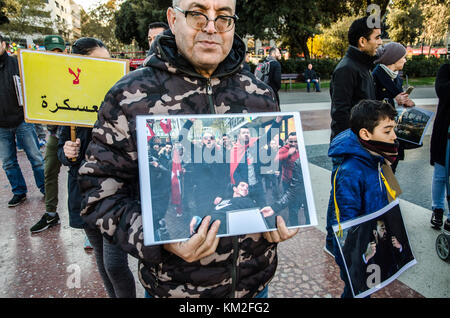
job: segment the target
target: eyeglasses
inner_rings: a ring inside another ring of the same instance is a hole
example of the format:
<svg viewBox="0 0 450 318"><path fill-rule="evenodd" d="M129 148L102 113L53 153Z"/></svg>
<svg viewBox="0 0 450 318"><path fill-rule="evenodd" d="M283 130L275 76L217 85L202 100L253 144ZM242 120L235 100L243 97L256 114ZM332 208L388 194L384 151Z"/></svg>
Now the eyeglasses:
<svg viewBox="0 0 450 318"><path fill-rule="evenodd" d="M237 19L238 21L238 15L231 16L227 16L221 15L212 20L208 18L205 14L197 11L186 11L176 6L173 8L184 14L188 25L197 30L203 30L208 26L209 21L213 21L215 28L217 32L222 33L230 31L234 26Z"/></svg>
<svg viewBox="0 0 450 318"><path fill-rule="evenodd" d="M215 140L215 137L213 136L204 136L203 139L206 140Z"/></svg>

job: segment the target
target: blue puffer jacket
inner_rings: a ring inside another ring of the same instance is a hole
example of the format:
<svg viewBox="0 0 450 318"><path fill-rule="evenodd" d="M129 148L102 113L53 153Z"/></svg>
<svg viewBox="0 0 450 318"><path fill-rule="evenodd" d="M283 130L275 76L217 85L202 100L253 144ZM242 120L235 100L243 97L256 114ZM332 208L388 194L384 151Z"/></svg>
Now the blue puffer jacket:
<svg viewBox="0 0 450 318"><path fill-rule="evenodd" d="M337 171L336 182L336 199L340 212L340 222L342 222L375 212L386 206L388 203L387 191L380 174L381 166L384 162L384 157L371 155L360 143L357 137L349 128L334 138L329 149L328 155L333 158L337 158L341 157L343 160ZM334 204L333 207L333 224L337 224ZM333 200L333 187L331 194L331 200ZM332 177L333 183L335 172L334 171Z"/></svg>

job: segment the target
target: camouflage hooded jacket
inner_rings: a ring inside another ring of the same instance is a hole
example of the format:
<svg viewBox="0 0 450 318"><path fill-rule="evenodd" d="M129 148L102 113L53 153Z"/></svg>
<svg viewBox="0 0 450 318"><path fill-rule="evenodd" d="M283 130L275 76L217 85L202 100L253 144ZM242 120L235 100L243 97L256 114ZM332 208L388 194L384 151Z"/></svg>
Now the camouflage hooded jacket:
<svg viewBox="0 0 450 318"><path fill-rule="evenodd" d="M143 68L128 74L116 83L106 95L92 133L92 140L87 150L86 161L80 169L80 186L83 194L81 215L88 225L97 227L107 239L116 243L124 250L139 260L139 279L152 297L252 297L262 291L272 278L277 266L276 244L270 244L259 234L221 238L215 253L196 262L189 263L164 249L162 245L144 246L139 191L139 178L136 139L136 115L149 114L191 114L256 112L279 111L273 93L267 85L255 79L254 75L241 69L245 53L245 45L239 37L235 36L233 47L229 55L218 67L210 80L198 74L188 62L178 53L174 37L169 30L158 38L152 54L147 57Z"/></svg>

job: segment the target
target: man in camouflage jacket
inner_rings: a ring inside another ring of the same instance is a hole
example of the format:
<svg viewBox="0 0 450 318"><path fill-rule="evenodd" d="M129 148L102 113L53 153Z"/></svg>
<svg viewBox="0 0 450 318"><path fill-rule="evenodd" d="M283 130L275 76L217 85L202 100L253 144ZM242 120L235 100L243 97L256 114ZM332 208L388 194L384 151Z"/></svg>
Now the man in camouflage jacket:
<svg viewBox="0 0 450 318"><path fill-rule="evenodd" d="M158 36L153 50L144 63L145 67L123 77L106 95L92 133L92 141L86 153L87 160L80 170L80 185L83 193L82 216L89 225L98 227L106 238L118 244L130 254L139 259L139 279L151 297L254 297L266 287L274 275L277 265L277 243L294 236L298 231L288 230L283 220L279 218L277 231L218 239L216 236L220 221L209 224L211 217L205 217L196 234L184 242L144 247L141 211L139 199L139 178L136 139L136 115L147 114L200 114L217 113L272 112L279 110L272 91L267 85L257 80L251 73L241 70L245 54L245 45L239 37L234 35L234 19L230 30L218 32L221 16L234 16L235 0L205 0L200 3L193 0L175 0L173 8L169 8L167 14L170 29ZM199 12L210 19L201 29L189 19L197 17Z"/></svg>

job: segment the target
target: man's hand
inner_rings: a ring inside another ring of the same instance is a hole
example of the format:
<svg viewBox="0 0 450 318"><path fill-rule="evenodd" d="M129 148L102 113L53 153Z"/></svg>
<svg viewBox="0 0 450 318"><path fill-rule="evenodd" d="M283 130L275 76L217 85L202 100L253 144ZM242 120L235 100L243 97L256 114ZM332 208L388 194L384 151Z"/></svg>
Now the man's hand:
<svg viewBox="0 0 450 318"><path fill-rule="evenodd" d="M367 247L366 251L364 255L367 263L376 253L376 243L374 242L370 242Z"/></svg>
<svg viewBox="0 0 450 318"><path fill-rule="evenodd" d="M222 198L220 197L216 197L214 201L214 205L218 205L222 200Z"/></svg>
<svg viewBox="0 0 450 318"><path fill-rule="evenodd" d="M289 239L296 235L298 233L299 229L288 229L282 217L281 216L277 216L277 229L276 231L266 232L263 233L263 236L268 242L273 243L278 243Z"/></svg>
<svg viewBox="0 0 450 318"><path fill-rule="evenodd" d="M77 137L76 142L68 141L66 141L63 148L65 156L69 159L77 158L78 157L81 144L81 142L79 138L78 139Z"/></svg>
<svg viewBox="0 0 450 318"><path fill-rule="evenodd" d="M187 241L168 244L162 245L166 250L178 256L189 263L197 261L214 253L219 242L219 238L216 237L220 224L220 220L216 220L208 231L209 224L211 220L211 216L206 216L203 220L196 234L195 234Z"/></svg>
<svg viewBox="0 0 450 318"><path fill-rule="evenodd" d="M393 236L391 238L392 244L395 248L400 249L398 250L402 249L402 246L396 238L397 237Z"/></svg>
<svg viewBox="0 0 450 318"><path fill-rule="evenodd" d="M415 106L415 104L411 99L407 98L405 104L402 105L405 107L410 107L410 108Z"/></svg>
<svg viewBox="0 0 450 318"><path fill-rule="evenodd" d="M291 146L288 151L288 155L291 156L297 152L297 148L295 146Z"/></svg>
<svg viewBox="0 0 450 318"><path fill-rule="evenodd" d="M409 95L403 92L403 93L398 94L395 98L395 99L399 105L405 105L408 99Z"/></svg>

